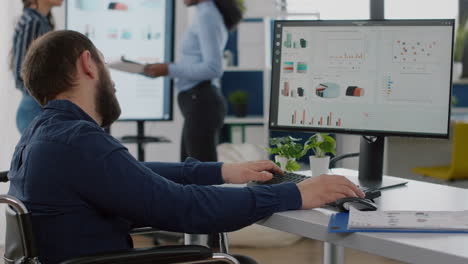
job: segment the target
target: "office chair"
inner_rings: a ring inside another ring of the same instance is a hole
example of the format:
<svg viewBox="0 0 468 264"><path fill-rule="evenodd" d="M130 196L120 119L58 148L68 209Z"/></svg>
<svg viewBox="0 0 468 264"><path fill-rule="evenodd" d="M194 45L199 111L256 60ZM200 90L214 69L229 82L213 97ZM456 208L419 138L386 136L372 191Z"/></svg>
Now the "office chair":
<svg viewBox="0 0 468 264"><path fill-rule="evenodd" d="M451 163L447 165L443 166L439 166L419 167L413 168L411 171L417 174L428 176L444 180L460 180L468 178L468 163L466 158L468 153L468 123L456 122L454 125L452 141L452 152Z"/></svg>
<svg viewBox="0 0 468 264"><path fill-rule="evenodd" d="M243 263L250 264L257 263L248 257L242 256L235 257L224 253L213 253L211 249L203 246L193 245L186 245L184 246L163 246L150 248L122 250L118 251L76 258L62 262L62 264L109 264L122 263L145 264L153 263L162 264L187 264L216 263L239 264ZM6 204L6 230L5 251L4 258L5 264L19 264L23 263L32 264L40 264L38 248L35 245L31 214L20 200L10 195L0 195L0 204ZM131 234L140 234L154 231L156 229L150 228L142 228L132 230ZM0 182L8 182L7 172L0 172Z"/></svg>

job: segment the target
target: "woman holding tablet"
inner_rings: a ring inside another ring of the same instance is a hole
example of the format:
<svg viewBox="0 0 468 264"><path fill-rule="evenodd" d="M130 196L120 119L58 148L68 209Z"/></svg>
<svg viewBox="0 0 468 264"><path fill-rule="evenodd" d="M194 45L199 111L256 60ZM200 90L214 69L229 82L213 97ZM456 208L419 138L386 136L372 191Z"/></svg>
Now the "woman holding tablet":
<svg viewBox="0 0 468 264"><path fill-rule="evenodd" d="M152 77L168 76L176 79L176 86L178 93L178 103L184 117L181 148L181 161L190 156L203 161L217 161L217 155L216 148L219 131L223 124L226 111L225 101L222 95L217 80L223 75L223 53L228 37L228 31L233 30L242 18L241 6L237 0L184 0L187 6L196 6L197 12L190 26L186 32L182 40L180 61L173 63L162 63L146 65L145 74Z"/></svg>

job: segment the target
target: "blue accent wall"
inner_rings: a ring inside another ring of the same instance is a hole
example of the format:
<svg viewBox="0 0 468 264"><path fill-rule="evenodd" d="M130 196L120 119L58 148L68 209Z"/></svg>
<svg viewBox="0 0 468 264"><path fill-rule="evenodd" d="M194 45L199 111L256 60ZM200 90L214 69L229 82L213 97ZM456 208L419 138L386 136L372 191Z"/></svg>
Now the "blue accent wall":
<svg viewBox="0 0 468 264"><path fill-rule="evenodd" d="M229 72L224 72L221 83L221 90L227 101L227 99L230 93L238 89L246 91L248 94L247 115L254 115L259 116L263 115L263 71L235 71ZM234 115L232 107L228 101L228 115Z"/></svg>
<svg viewBox="0 0 468 264"><path fill-rule="evenodd" d="M453 87L453 94L457 99L458 102L457 103L456 107L468 107L468 84L454 84Z"/></svg>
<svg viewBox="0 0 468 264"><path fill-rule="evenodd" d="M233 57L233 65L231 66L238 66L238 31L236 30L229 32L228 39L227 41L225 50L229 50L232 53Z"/></svg>

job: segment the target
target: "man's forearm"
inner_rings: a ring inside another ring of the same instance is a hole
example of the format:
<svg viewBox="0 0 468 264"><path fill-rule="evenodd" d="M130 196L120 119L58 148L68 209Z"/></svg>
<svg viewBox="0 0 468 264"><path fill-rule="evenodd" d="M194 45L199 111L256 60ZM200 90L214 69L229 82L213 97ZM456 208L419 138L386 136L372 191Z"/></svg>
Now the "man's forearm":
<svg viewBox="0 0 468 264"><path fill-rule="evenodd" d="M154 172L174 182L181 184L213 185L222 184L224 183L221 172L222 163L214 162L200 162L192 158L188 158L185 162L179 163L151 162L143 162L143 164Z"/></svg>

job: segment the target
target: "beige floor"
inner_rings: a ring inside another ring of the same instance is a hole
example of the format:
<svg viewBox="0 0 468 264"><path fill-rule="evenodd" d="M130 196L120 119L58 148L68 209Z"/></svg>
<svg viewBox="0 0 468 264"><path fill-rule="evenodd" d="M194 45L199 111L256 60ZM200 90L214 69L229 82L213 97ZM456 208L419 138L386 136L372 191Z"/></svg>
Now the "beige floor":
<svg viewBox="0 0 468 264"><path fill-rule="evenodd" d="M319 264L322 260L322 242L308 239L303 239L298 242L290 246L281 248L231 248L231 252L250 256L256 260L261 264L282 264L286 263L295 264ZM346 264L401 264L401 262L369 254L354 250L346 249ZM134 238L136 248L137 247L146 247L152 245L152 239L145 237L139 236ZM0 248L0 256L2 256L4 251L3 248ZM4 264L3 259L0 257L0 264Z"/></svg>
<svg viewBox="0 0 468 264"><path fill-rule="evenodd" d="M286 263L295 264L317 264L322 263L322 242L309 239L302 239L290 246L278 248L253 248L249 247L247 248L231 247L231 253L243 254L252 257L260 264L282 264ZM350 249L346 249L345 252L346 259L345 264L402 264L403 262L368 254L360 251ZM138 236L134 238L135 247L146 247L152 245L152 240L146 237Z"/></svg>
<svg viewBox="0 0 468 264"><path fill-rule="evenodd" d="M271 264L282 264L286 263L297 264L317 264L322 263L322 249L323 243L319 241L308 239L303 239L293 245L283 248L265 248L261 249L247 248L232 248L231 252L247 255L252 257L262 264L266 263ZM402 262L368 254L360 251L349 249L345 249L345 264L400 264Z"/></svg>

